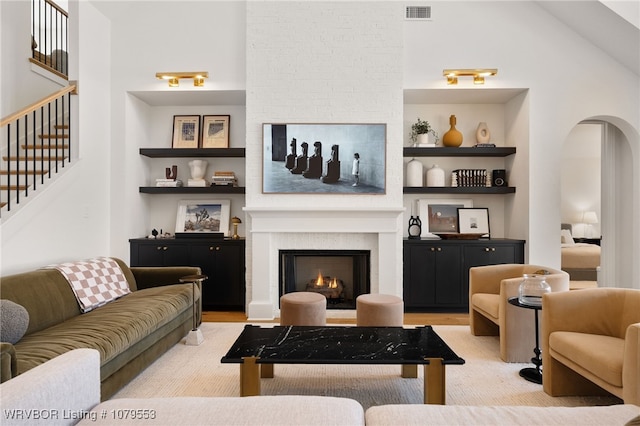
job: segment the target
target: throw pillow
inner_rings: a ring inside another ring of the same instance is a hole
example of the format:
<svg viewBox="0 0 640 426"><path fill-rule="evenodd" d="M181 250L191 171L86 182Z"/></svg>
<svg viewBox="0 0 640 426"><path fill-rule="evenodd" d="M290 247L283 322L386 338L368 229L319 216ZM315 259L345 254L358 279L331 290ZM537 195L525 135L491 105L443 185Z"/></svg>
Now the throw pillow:
<svg viewBox="0 0 640 426"><path fill-rule="evenodd" d="M27 330L29 323L29 315L27 310L22 306L10 300L2 299L4 300L0 300L0 337L3 342L7 342L15 344L23 337Z"/></svg>

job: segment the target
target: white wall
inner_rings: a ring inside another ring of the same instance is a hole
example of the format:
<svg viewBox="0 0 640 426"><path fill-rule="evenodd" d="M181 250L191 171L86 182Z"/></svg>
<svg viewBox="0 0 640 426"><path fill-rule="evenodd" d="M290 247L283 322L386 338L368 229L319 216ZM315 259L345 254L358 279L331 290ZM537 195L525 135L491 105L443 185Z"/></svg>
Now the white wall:
<svg viewBox="0 0 640 426"><path fill-rule="evenodd" d="M79 119L72 123L71 132L77 136L74 140L80 140L81 147L78 160L71 163L68 170L45 191L33 196L21 211L2 223L2 276L56 262L88 258L94 256L110 254L108 237L110 232L109 209L109 190L110 184L109 155L111 134L109 104L110 95L109 58L110 30L108 21L87 2L74 3L70 5L73 18L70 29L74 34L71 38L81 41L70 46L70 79L80 81L80 96L71 98L75 108L79 113ZM72 58L83 57L81 64ZM10 85L22 83L11 82Z"/></svg>
<svg viewBox="0 0 640 426"><path fill-rule="evenodd" d="M186 163L147 159L139 155L139 147L171 147L172 115L177 114L232 114L231 146L245 147L243 113L238 115L238 105L216 106L215 95L212 103L200 102L190 106L182 102L172 103L170 94L190 91L202 93L218 90L245 89L245 3L233 1L225 2L150 1L146 2L97 2L97 6L110 17L113 28L111 81L113 85L111 93L112 133L111 145L112 169L111 248L111 253L129 260L129 238L147 236L153 228L174 232L177 207L179 199L199 199L203 197L140 195L138 187L150 185L150 179L163 175L166 165L177 164L185 182ZM166 82L155 78L155 73L168 71L209 71L209 76L203 88L195 88L191 80L181 80L179 90L168 87ZM137 92L143 95L157 90L170 96L158 106L135 97L130 93ZM242 216L243 197L232 196L232 215Z"/></svg>
<svg viewBox="0 0 640 426"><path fill-rule="evenodd" d="M442 68L498 67L498 76L487 79L486 88L528 87L527 102L517 102L518 109L505 112L528 125L528 149L519 148L514 161L527 163L516 169L528 172L528 183L518 182L512 208L515 213L509 236L526 237L529 261L558 267L561 262L556 229L561 220L561 190L562 146L575 125L586 118L612 118L628 140L634 168L633 209L638 217L640 185L639 98L628 93L640 93L639 77L555 19L534 2L433 2L433 20L429 22L405 22L402 18L402 2L351 2L364 10L389 7L385 18L393 23L379 23L379 34L371 35L371 42L401 36L396 45L403 55L402 59L394 49L381 49L360 57L351 49L348 30L355 15L326 17L320 9L313 11L329 25L312 24L317 17L300 14L299 2L276 3L281 21L255 19L247 23L245 7L266 7L266 3L220 2L96 2L96 6L111 19L111 34L106 19L94 13L82 17L88 29L82 34L94 48L83 52L83 63L101 76L100 65L110 50L110 82L83 74L80 87L100 85L104 90L85 113L92 117L111 117L111 122L83 121L81 128L90 126L94 139L89 143L110 147L111 169L103 173L103 162L81 177L88 189L88 204L98 210L105 204L94 189L97 181L110 181L110 220L91 220L92 232L109 232L111 240L107 248L100 242L87 244L88 235L60 238L49 224L32 226L36 235L52 235L62 243L57 253L73 252L75 247L97 246L104 251L127 257L128 238L146 233L145 204L136 190L140 184L137 169L144 166L136 150L151 141L133 141L127 137L128 90L169 90L153 77L156 71L204 69L212 73L206 87L217 89L245 89L246 74L266 73L279 81L290 80L290 86L275 99L264 99L275 92L247 85L247 187L260 188L259 121L304 120L343 121L345 104L352 106L351 121L373 116L389 123L389 137L393 144L387 159L392 171L387 180L388 194L383 197L362 197L357 203L398 207L402 205L402 129L401 92L403 88L445 88ZM259 45L261 31L272 32L274 22L289 22L291 32L281 32L278 47L295 50L275 54L280 62L255 61L254 53L245 59L247 29ZM332 75L324 90L316 90L317 109L289 107L308 103L312 86L305 85L305 75L317 82L323 77L311 65L321 65L321 71ZM268 197L252 189L246 196L246 205L294 204L304 199ZM640 257L640 227L633 225L629 234L634 243L628 262ZM380 81L386 68L402 67L403 77ZM28 261L35 265L45 263L53 256L44 249ZM72 203L61 208L61 215L73 218L78 204ZM381 95L364 96L366 84L380 85ZM264 103L285 105L278 114L263 108ZM342 206L352 202L351 197L335 200ZM104 100L110 100L110 111L103 111ZM7 64L3 58L3 90ZM379 70L365 65L385 63ZM461 79L460 87L471 87L471 83Z"/></svg>
<svg viewBox="0 0 640 426"><path fill-rule="evenodd" d="M0 52L0 91L2 95L0 105L0 117L4 117L39 100L61 88L61 85L32 71L38 67L31 64L28 59L32 56L31 45L31 1L0 1Z"/></svg>
<svg viewBox="0 0 640 426"><path fill-rule="evenodd" d="M591 225L590 229L582 223L583 212L590 211L595 212L599 220L602 220L601 207L601 176L602 124L578 124L569 134L563 149L563 160L561 170L561 219L563 223L573 223L573 232L576 237L590 236L601 237L600 223Z"/></svg>
<svg viewBox="0 0 640 426"><path fill-rule="evenodd" d="M640 168L640 154L638 150L638 130L640 122L640 106L638 97L627 94L640 92L639 77L622 66L559 22L533 2L432 2L432 22L405 22L404 85L410 88L443 88L447 84L441 75L444 68L496 67L499 75L487 79L486 87L529 87L529 142L527 164L529 171L529 186L517 185L517 203L525 208L517 220L524 221L529 262L560 267L560 248L557 243L558 225L561 221L560 206L560 189L562 162L562 146L572 128L582 120L601 115L620 118L629 125L627 136L633 147L633 164L636 169ZM640 232L637 228L633 230L633 239L640 239ZM526 150L519 150L516 156L519 162ZM635 180L636 193L640 192L640 181ZM461 84L471 86L471 82L461 80ZM627 263L634 262L630 256Z"/></svg>

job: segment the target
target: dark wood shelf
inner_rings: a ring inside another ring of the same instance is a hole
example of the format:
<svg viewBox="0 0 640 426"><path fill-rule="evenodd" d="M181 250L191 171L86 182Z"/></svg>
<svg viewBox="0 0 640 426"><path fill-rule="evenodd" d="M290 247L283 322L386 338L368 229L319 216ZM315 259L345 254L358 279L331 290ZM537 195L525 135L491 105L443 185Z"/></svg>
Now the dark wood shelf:
<svg viewBox="0 0 640 426"><path fill-rule="evenodd" d="M245 157L245 148L140 148L139 153L144 156L152 158L189 157Z"/></svg>
<svg viewBox="0 0 640 426"><path fill-rule="evenodd" d="M516 187L403 187L403 194L503 194L516 193Z"/></svg>
<svg viewBox="0 0 640 426"><path fill-rule="evenodd" d="M424 148L416 147L403 147L403 157L505 157L516 153L516 147L487 147L483 148L469 147L458 147L456 148L446 147Z"/></svg>
<svg viewBox="0 0 640 426"><path fill-rule="evenodd" d="M213 194L211 193L220 194L245 194L245 187L221 186L210 186L206 187L140 187L138 192L149 194Z"/></svg>

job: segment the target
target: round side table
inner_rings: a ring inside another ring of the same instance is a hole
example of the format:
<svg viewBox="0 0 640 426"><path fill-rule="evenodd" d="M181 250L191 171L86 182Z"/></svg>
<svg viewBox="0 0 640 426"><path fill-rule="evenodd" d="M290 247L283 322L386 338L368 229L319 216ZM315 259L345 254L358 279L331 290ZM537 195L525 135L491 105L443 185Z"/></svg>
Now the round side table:
<svg viewBox="0 0 640 426"><path fill-rule="evenodd" d="M180 278L180 283L192 283L192 298L193 320L193 327L187 337L185 344L195 346L199 345L204 341L201 330L198 328L198 306L201 313L202 309L202 282L208 278L206 275L191 275ZM195 295L195 288L197 284L200 291L199 305L196 306Z"/></svg>
<svg viewBox="0 0 640 426"><path fill-rule="evenodd" d="M522 304L517 297L512 297L508 299L509 304L522 308L533 309L535 313L535 334L536 346L534 349L535 356L531 358L531 362L535 365L535 368L530 367L521 369L519 375L525 379L533 383L542 384L542 373L541 369L542 363L540 346L539 341L539 325L538 312L542 309L541 305Z"/></svg>

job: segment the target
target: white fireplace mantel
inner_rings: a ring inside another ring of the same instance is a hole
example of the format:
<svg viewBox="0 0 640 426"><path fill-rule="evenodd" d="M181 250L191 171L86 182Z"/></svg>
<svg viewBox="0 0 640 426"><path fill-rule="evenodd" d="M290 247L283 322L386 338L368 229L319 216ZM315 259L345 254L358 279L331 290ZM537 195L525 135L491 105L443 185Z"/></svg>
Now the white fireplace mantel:
<svg viewBox="0 0 640 426"><path fill-rule="evenodd" d="M249 217L247 234L251 240L252 254L250 263L252 282L248 290L248 301L247 312L249 319L271 319L279 314L278 300L279 296L278 279L279 250L286 247L279 247L283 239L274 237L296 234L314 234L319 237L323 234L359 234L376 235L377 246L370 248L379 255L371 261L372 274L371 291L402 296L402 228L403 208L317 208L245 207L244 210ZM349 249L354 248L347 245L343 247L330 247Z"/></svg>

